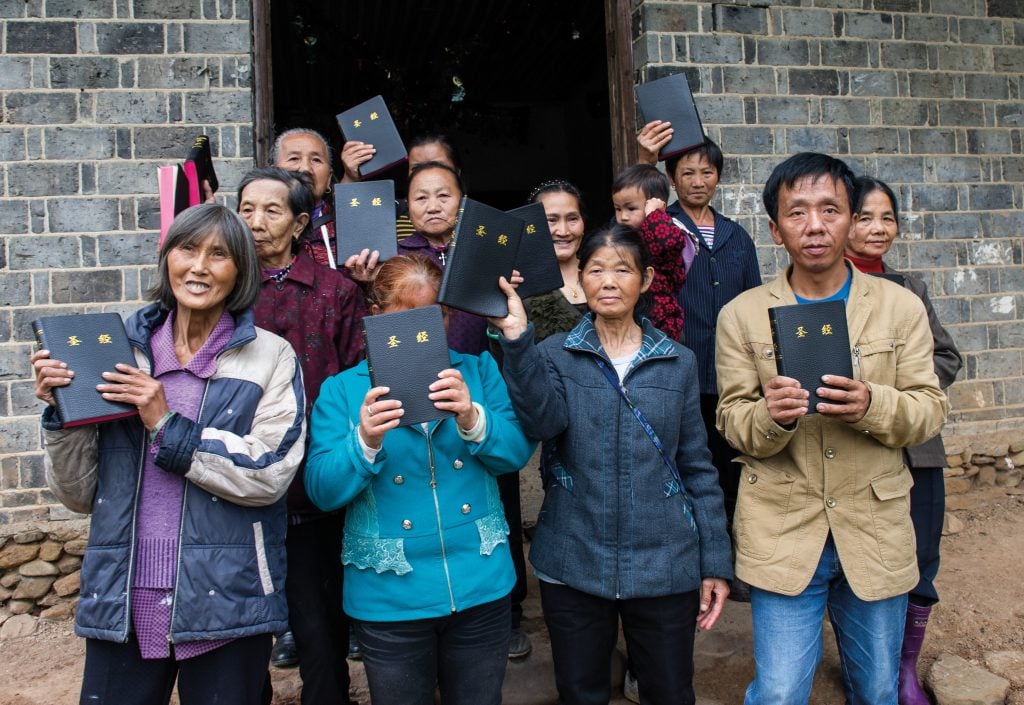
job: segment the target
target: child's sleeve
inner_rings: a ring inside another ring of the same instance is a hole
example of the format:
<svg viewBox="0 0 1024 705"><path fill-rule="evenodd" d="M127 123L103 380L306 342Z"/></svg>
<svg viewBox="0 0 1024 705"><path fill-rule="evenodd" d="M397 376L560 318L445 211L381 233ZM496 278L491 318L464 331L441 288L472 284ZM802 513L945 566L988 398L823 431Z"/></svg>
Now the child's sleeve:
<svg viewBox="0 0 1024 705"><path fill-rule="evenodd" d="M685 280L685 271L680 265L683 251L688 236L673 222L671 217L663 209L656 209L645 218L639 230L641 236L650 253L652 265L656 273L665 277L671 284L671 289L678 290Z"/></svg>

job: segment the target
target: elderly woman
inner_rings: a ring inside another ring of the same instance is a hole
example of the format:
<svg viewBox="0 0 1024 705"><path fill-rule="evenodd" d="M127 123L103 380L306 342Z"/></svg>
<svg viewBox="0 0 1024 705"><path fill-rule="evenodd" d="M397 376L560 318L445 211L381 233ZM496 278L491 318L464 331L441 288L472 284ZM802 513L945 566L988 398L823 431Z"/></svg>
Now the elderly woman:
<svg viewBox="0 0 1024 705"><path fill-rule="evenodd" d="M47 482L58 499L73 511L93 514L88 547L83 562L75 632L87 639L81 702L167 704L175 681L182 705L216 702L243 705L271 701L266 672L273 633L284 627L287 611L284 594L286 513L284 496L303 456L305 425L301 370L288 342L255 326L251 309L259 293L259 266L249 229L237 215L220 205L199 205L177 216L160 251L155 282L148 294L154 302L129 318L125 325L136 356L136 366L119 364L96 389L107 399L137 406L139 417L64 430L55 417L53 389L68 384L74 373L43 349L32 355L36 396L50 405L42 415Z"/></svg>
<svg viewBox="0 0 1024 705"><path fill-rule="evenodd" d="M243 177L238 190L238 211L251 229L262 273L261 295L254 310L257 325L285 338L295 350L302 369L308 415L325 379L356 364L362 357L362 339L359 323L365 313L360 289L340 272L316 264L299 243L308 227L313 198L308 175L268 166L250 171ZM343 512L321 512L305 494L301 466L288 491L287 590L290 625L299 654L303 705L336 705L349 702L348 645L348 621L341 608L342 568L339 560ZM276 660L286 639L281 638L273 655Z"/></svg>
<svg viewBox="0 0 1024 705"><path fill-rule="evenodd" d="M899 674L899 705L928 705L929 701L919 685L916 668L930 612L938 597L934 582L939 566L939 550L944 518L944 485L942 469L946 463L944 446L940 434L919 446L903 449L904 461L911 470L914 482L910 493L911 515L915 530L917 559L920 579L909 595ZM929 299L925 283L914 276L891 271L882 259L899 235L899 214L897 197L886 183L870 177L860 177L855 181L854 222L846 247L846 257L862 272L895 276L924 303L934 342L934 369L943 390L952 384L964 363L950 335L943 327Z"/></svg>
<svg viewBox="0 0 1024 705"><path fill-rule="evenodd" d="M494 360L486 353L478 357L450 351L451 364L430 387L435 407L456 414L438 421L399 427L403 411L399 401L386 398L387 387L371 387L366 362L327 380L313 409L311 443L305 478L308 495L326 512L348 505L344 543L345 584L344 609L355 620L373 705L432 705L435 686L439 686L443 705L498 705L509 645L509 592L515 580L495 476L520 470L534 449L521 430ZM424 256L399 255L382 264L370 291L371 314L390 313L435 303L442 271Z"/></svg>
<svg viewBox="0 0 1024 705"><path fill-rule="evenodd" d="M643 703L695 703L692 684L694 627L712 628L720 613L733 572L721 494L700 423L696 364L692 353L657 330L643 315L653 272L641 237L628 226L614 225L588 236L578 252L580 284L591 311L567 334L555 334L534 346L534 331L512 286L501 280L509 301L509 316L491 321L503 331L504 373L516 413L529 436L555 442L554 457L530 555L540 586L543 610L550 637L560 700L567 705L607 704L610 696L610 662L620 618Z"/></svg>

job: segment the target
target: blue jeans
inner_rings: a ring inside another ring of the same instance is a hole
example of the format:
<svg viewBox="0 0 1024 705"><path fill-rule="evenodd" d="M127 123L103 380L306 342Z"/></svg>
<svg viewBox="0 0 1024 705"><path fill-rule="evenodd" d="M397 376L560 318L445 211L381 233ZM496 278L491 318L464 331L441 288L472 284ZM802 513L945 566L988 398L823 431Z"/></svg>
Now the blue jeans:
<svg viewBox="0 0 1024 705"><path fill-rule="evenodd" d="M907 602L906 594L870 602L857 598L847 581L830 535L825 544L816 570L809 584L800 595L788 596L752 587L751 595L756 676L746 691L745 705L806 705L810 697L814 675L822 656L822 623L826 605L834 625L840 650L844 682L851 686L849 705L897 705L898 669Z"/></svg>
<svg viewBox="0 0 1024 705"><path fill-rule="evenodd" d="M506 669L510 636L510 601L508 596L443 617L393 622L371 622L354 620L356 634L362 650L372 705L432 705L435 686L439 687L441 705L500 705L502 685Z"/></svg>

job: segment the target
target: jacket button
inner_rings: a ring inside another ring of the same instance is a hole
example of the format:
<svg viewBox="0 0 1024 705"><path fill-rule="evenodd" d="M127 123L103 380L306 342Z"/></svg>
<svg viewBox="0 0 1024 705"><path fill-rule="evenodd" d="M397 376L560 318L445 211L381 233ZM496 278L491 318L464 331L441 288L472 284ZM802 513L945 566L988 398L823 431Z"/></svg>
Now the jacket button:
<svg viewBox="0 0 1024 705"><path fill-rule="evenodd" d="M401 475L396 475L393 479L394 484L399 485L405 484L404 483L404 477Z"/></svg>
<svg viewBox="0 0 1024 705"><path fill-rule="evenodd" d="M828 459L833 459L837 456L837 452L833 447L828 447L825 451L825 457Z"/></svg>
<svg viewBox="0 0 1024 705"><path fill-rule="evenodd" d="M460 459L456 459L455 461L454 459L453 465L454 469L459 470L463 468L464 464Z"/></svg>
<svg viewBox="0 0 1024 705"><path fill-rule="evenodd" d="M837 501L831 496L827 498L825 503L828 508L835 508L837 504Z"/></svg>
<svg viewBox="0 0 1024 705"><path fill-rule="evenodd" d="M411 520L406 519L402 521L402 528L406 530L410 530L413 528L413 524Z"/></svg>
<svg viewBox="0 0 1024 705"><path fill-rule="evenodd" d="M747 480L749 484L754 484L757 482L758 478L756 474L751 474L747 476Z"/></svg>
<svg viewBox="0 0 1024 705"><path fill-rule="evenodd" d="M464 514L469 514L471 511L471 505L468 503L464 503L461 508L461 512Z"/></svg>

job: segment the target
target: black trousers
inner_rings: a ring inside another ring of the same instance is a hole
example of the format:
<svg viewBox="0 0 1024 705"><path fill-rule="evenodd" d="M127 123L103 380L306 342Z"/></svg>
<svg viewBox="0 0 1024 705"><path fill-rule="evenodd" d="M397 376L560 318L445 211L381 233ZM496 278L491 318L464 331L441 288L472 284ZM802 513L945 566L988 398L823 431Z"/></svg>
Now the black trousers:
<svg viewBox="0 0 1024 705"><path fill-rule="evenodd" d="M920 606L930 606L938 602L938 595L934 584L934 580L938 572L940 560L940 545L944 516L945 499L943 473L941 468L911 469L914 484L910 493L911 515L916 537L916 553L920 576L918 584L910 591L909 601Z"/></svg>
<svg viewBox="0 0 1024 705"><path fill-rule="evenodd" d="M134 634L124 644L94 639L86 639L86 655L80 705L167 705L176 680L181 705L205 705L212 702L221 705L270 705L272 693L267 669L272 645L272 635L264 634L234 640L205 654L179 662L172 658L143 660Z"/></svg>
<svg viewBox="0 0 1024 705"><path fill-rule="evenodd" d="M349 621L342 609L343 571L341 556L344 515L339 513L322 516L289 526L286 541L288 566L286 589L289 611L289 625L294 637L299 655L299 668L302 681L301 705L337 705L349 703L349 689L350 681L347 661Z"/></svg>
<svg viewBox="0 0 1024 705"><path fill-rule="evenodd" d="M503 504L505 517L510 529L509 538L509 546L515 571L516 581L510 594L511 620L511 628L516 629L520 627L523 611L522 604L527 595L527 579L524 552L524 541L522 523L519 472L498 475L497 480L500 497Z"/></svg>
<svg viewBox="0 0 1024 705"><path fill-rule="evenodd" d="M739 479L741 474L742 467L734 461L738 454L718 431L715 424L716 408L719 399L717 395L700 394L701 413L708 440L708 446L712 456L712 463L718 471L720 485L724 495L724 505L727 521L727 525L731 528L737 500Z"/></svg>
<svg viewBox="0 0 1024 705"><path fill-rule="evenodd" d="M693 649L699 603L699 591L653 598L610 600L587 594L566 586L540 581L540 590L545 621L550 635L556 684L563 705L607 705L610 699L610 660L617 641L620 617L630 657L630 667L637 680L641 700L646 705L692 705L696 702L693 687Z"/></svg>

